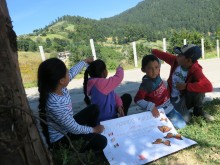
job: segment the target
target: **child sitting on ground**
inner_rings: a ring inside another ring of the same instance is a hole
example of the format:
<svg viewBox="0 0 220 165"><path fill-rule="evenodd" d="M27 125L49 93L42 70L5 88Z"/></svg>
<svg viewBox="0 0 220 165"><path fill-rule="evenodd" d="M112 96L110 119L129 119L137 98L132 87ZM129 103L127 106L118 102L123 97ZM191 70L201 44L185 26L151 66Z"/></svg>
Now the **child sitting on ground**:
<svg viewBox="0 0 220 165"><path fill-rule="evenodd" d="M50 148L55 149L59 148L61 146L70 144L65 135L68 135L71 140L76 140L82 138L84 139L85 143L81 148L79 152L83 152L91 149L94 151L102 151L107 144L107 138L100 134L104 131L104 126L95 124L97 119L99 111L97 105L91 105L80 111L79 113L75 114L72 108L72 103L71 99L67 86L70 80L71 80L85 67L91 62L93 61L93 58L88 58L78 63L74 66L68 71L63 61L57 58L51 58L41 63L38 69L38 88L40 95L39 99L39 103L40 117L50 123L48 126L41 122L42 128L48 144Z"/></svg>
<svg viewBox="0 0 220 165"><path fill-rule="evenodd" d="M98 105L100 111L99 116L97 122L103 121L116 118L117 116L117 112L120 117L123 116L127 115L128 109L131 103L132 99L130 94L125 94L120 97L115 93L114 89L120 84L123 79L124 75L124 71L122 67L119 66L116 70L116 72L114 76L107 78L108 72L106 68L106 64L102 60L98 59L98 60L93 61L89 66L85 72L84 77L84 89L85 99L84 99L87 104L91 104L90 103ZM91 102L89 97L87 95L91 96ZM89 74L90 78L88 80L88 76Z"/></svg>
<svg viewBox="0 0 220 165"><path fill-rule="evenodd" d="M201 58L202 54L201 48L199 46L192 44L188 44L181 47L174 47L174 52L176 55L165 52L155 49L152 50L152 53L159 58L164 61L171 66L170 70L170 74L168 80L168 87L170 91L171 102L174 106L177 111L181 113L185 121L190 121L191 115L189 109L193 108L193 116L200 116L208 121L215 121L214 117L209 114L205 112L203 107L204 103L205 93L213 91L213 87L210 81L204 74L201 66L198 62L199 58Z"/></svg>
<svg viewBox="0 0 220 165"><path fill-rule="evenodd" d="M147 110L151 111L153 116L157 118L157 117L161 116L158 110L159 108L163 108L167 116L170 120L174 126L175 128L180 129L185 127L186 123L180 113L176 111L170 101L169 92L166 87L160 76L160 64L159 60L156 56L152 55L145 55L142 60L142 69L141 67L142 72L146 73L146 75L142 78L142 82L136 95L134 99L135 103L145 110Z"/></svg>

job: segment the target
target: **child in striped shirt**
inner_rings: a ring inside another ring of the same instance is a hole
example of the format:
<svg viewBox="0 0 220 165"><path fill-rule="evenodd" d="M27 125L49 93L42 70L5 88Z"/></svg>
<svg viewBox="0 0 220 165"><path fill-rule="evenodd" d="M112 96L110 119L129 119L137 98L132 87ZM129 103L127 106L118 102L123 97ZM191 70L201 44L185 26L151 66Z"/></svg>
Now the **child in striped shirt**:
<svg viewBox="0 0 220 165"><path fill-rule="evenodd" d="M94 104L87 107L76 114L73 113L71 98L69 92L66 88L70 80L71 80L85 67L94 60L90 57L78 63L74 66L68 71L63 61L56 58L47 59L47 60L41 63L38 69L38 88L40 95L39 99L39 103L40 117L46 120L49 124L48 126L41 123L42 128L48 144L52 148L59 148L60 145L67 145L68 141L63 132L70 137L71 140L75 140L81 138L85 139L85 145L82 146L80 152L83 152L87 150L91 149L95 151L103 150L107 144L107 139L103 136L99 134L103 132L104 128L102 125L96 125L96 121L99 114L98 107ZM58 131L62 129L62 133Z"/></svg>

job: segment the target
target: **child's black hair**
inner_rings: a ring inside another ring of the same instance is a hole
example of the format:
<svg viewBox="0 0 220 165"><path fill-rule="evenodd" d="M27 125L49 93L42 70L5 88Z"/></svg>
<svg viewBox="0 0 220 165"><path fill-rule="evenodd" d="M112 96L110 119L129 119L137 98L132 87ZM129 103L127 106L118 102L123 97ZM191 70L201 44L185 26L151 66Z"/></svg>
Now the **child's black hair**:
<svg viewBox="0 0 220 165"><path fill-rule="evenodd" d="M106 65L105 62L99 59L98 59L94 61L93 61L86 70L84 74L84 78L83 89L85 96L84 100L87 105L91 104L90 98L88 97L87 93L87 89L88 75L92 78L101 78L103 73L106 69Z"/></svg>
<svg viewBox="0 0 220 165"><path fill-rule="evenodd" d="M50 58L52 59L48 59L41 63L38 69L38 90L40 95L39 96L39 107L38 105L39 111L39 115L41 119L47 120L46 115L46 110L45 110L48 97L48 96L50 92L54 92L57 87L58 84L60 79L65 77L66 75L67 69L63 61L62 61L57 58ZM44 135L48 144L49 145L50 145L48 129L48 126L41 122L40 122L43 132Z"/></svg>
<svg viewBox="0 0 220 165"><path fill-rule="evenodd" d="M160 62L158 58L154 55L152 54L148 54L150 55L145 55L142 59L142 69L146 67L144 66L147 66L149 62L157 61L160 65Z"/></svg>

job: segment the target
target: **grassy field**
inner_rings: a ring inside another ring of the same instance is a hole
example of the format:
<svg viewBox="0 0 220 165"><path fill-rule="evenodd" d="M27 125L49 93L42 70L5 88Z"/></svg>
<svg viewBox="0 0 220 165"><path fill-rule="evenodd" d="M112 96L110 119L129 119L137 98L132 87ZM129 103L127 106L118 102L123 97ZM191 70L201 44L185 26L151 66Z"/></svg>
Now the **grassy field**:
<svg viewBox="0 0 220 165"><path fill-rule="evenodd" d="M168 165L166 164L173 165L216 165L220 164L220 129L219 125L220 119L220 99L214 99L213 101L205 103L205 110L215 117L216 120L213 122L207 122L199 117L193 117L190 123L184 129L177 131L183 136L191 139L197 142L198 144L185 149L178 152L162 158L148 164L151 165ZM55 165L56 164L70 165L81 164L77 160L76 154L69 148L64 147L58 150L52 152ZM91 151L83 154L80 154L80 158L84 161L85 164L92 165L100 165L109 164L101 154L96 154ZM73 142L75 146L78 150L81 142Z"/></svg>
<svg viewBox="0 0 220 165"><path fill-rule="evenodd" d="M205 53L205 59L216 58L217 58L217 54L216 50L212 50L214 51L206 52Z"/></svg>

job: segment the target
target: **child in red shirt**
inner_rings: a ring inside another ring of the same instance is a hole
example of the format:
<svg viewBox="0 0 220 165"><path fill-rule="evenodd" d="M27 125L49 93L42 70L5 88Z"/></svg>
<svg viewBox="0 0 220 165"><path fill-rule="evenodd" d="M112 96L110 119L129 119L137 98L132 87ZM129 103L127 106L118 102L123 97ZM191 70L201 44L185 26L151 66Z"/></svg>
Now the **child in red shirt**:
<svg viewBox="0 0 220 165"><path fill-rule="evenodd" d="M151 111L153 116L155 117L159 117L160 113L159 114L158 108L163 108L167 116L175 127L178 129L183 128L187 125L180 113L175 110L173 105L171 104L170 99L169 92L166 87L160 76L160 64L159 60L156 56L152 55L145 55L142 60L142 69L141 67L142 72L146 73L147 74L143 77L142 82L136 95L134 99L135 103L141 107L143 109Z"/></svg>
<svg viewBox="0 0 220 165"><path fill-rule="evenodd" d="M174 106L176 110L182 114L185 120L189 120L191 115L188 110L189 109L193 108L193 116L200 116L204 118L209 121L213 121L214 117L203 111L203 102L206 92L212 92L213 88L211 83L203 73L202 71L202 67L197 61L202 55L201 49L196 45L192 44L188 44L181 47L175 47L174 52L178 56L155 49L152 50L152 53L159 58L164 61L171 66L170 73L169 77L167 81L170 92L171 101Z"/></svg>

